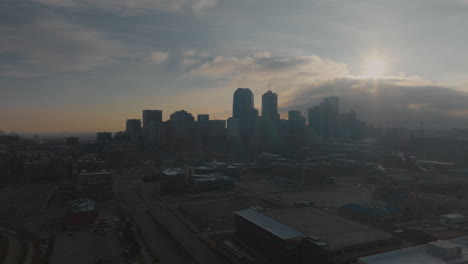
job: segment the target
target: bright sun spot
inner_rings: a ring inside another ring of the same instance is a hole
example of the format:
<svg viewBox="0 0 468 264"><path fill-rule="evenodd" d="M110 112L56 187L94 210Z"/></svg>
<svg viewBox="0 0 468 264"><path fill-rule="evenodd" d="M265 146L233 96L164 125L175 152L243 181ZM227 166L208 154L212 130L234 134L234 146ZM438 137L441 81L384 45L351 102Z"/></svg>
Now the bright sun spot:
<svg viewBox="0 0 468 264"><path fill-rule="evenodd" d="M383 75L385 70L385 61L381 58L371 58L365 62L364 69L364 74L366 77L377 78Z"/></svg>

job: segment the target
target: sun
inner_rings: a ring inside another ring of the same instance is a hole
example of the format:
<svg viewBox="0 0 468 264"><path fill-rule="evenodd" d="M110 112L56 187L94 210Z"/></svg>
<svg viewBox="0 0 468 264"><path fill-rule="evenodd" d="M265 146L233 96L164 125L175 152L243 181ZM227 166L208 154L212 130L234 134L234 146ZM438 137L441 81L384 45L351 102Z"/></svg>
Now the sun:
<svg viewBox="0 0 468 264"><path fill-rule="evenodd" d="M375 57L374 57L367 60L364 65L364 76L372 78L376 78L380 77L384 74L385 70L385 61L383 58Z"/></svg>

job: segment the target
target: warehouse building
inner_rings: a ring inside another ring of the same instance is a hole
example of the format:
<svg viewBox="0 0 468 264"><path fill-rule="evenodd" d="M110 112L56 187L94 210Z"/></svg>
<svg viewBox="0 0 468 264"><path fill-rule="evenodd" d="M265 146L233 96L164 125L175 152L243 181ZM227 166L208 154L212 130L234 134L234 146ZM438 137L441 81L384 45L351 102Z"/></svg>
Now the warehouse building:
<svg viewBox="0 0 468 264"><path fill-rule="evenodd" d="M236 212L236 233L241 240L274 263L330 263L347 263L354 260L358 257L396 248L391 234L366 225L361 224L316 208L305 207L307 208L293 208L270 211L260 213L250 209Z"/></svg>
<svg viewBox="0 0 468 264"><path fill-rule="evenodd" d="M65 224L93 224L98 214L95 208L95 204L93 200L89 199L75 199L77 200L72 200L67 203L67 211L64 217Z"/></svg>
<svg viewBox="0 0 468 264"><path fill-rule="evenodd" d="M444 264L448 263L453 264L457 264L468 263L468 236L465 236L447 240L439 240L418 246L401 249L359 258L357 263L362 264L392 264L396 263L401 264L413 264L417 263Z"/></svg>
<svg viewBox="0 0 468 264"><path fill-rule="evenodd" d="M378 225L392 223L396 222L402 219L402 215L399 208L392 204L383 201L375 200L370 201L356 202L345 204L340 209L340 213L355 220L372 224Z"/></svg>

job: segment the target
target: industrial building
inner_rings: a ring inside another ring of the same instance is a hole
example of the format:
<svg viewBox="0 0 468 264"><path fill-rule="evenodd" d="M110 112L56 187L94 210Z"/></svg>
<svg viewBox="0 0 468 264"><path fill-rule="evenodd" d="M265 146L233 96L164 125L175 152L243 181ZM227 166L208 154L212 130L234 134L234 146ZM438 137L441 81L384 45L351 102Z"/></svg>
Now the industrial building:
<svg viewBox="0 0 468 264"><path fill-rule="evenodd" d="M67 202L67 211L64 217L64 222L67 224L93 224L97 218L98 212L96 211L94 201L90 199L78 199Z"/></svg>
<svg viewBox="0 0 468 264"><path fill-rule="evenodd" d="M220 173L216 173L217 169L209 166L199 166L201 167L189 168L176 168L166 169L161 172L160 179L160 194L180 194L190 192L196 192L209 191L223 189L233 189L235 184L234 181L231 177Z"/></svg>
<svg viewBox="0 0 468 264"><path fill-rule="evenodd" d="M85 197L90 198L95 200L104 201L112 199L114 196L113 188L112 187L113 180L112 171L102 170L100 171L82 171L76 174L74 180L75 181L76 195L78 197Z"/></svg>
<svg viewBox="0 0 468 264"><path fill-rule="evenodd" d="M101 185L112 184L113 182L112 174L110 171L104 170L100 170L102 171L96 171L90 172L86 171L82 171L75 176L75 181L76 185L80 186L93 185Z"/></svg>
<svg viewBox="0 0 468 264"><path fill-rule="evenodd" d="M301 248L301 241L305 240L305 235L254 210L250 209L240 211L236 212L236 234L248 245L260 253L264 257L273 263L306 263L308 259L302 259L302 251L306 251ZM326 260L327 246L324 242L316 240L311 246L315 246L315 250L311 251L316 253L313 259L318 263L322 263Z"/></svg>
<svg viewBox="0 0 468 264"><path fill-rule="evenodd" d="M402 219L402 215L399 208L396 206L386 202L375 200L371 200L373 201L368 201L356 203L349 203L345 205L340 208L340 213L351 218L355 220L372 224L379 224L390 223L395 222Z"/></svg>
<svg viewBox="0 0 468 264"><path fill-rule="evenodd" d="M329 263L346 263L358 257L395 248L391 234L366 225L361 224L316 208L306 207L304 208L293 208L269 211L260 213L250 209L236 212L236 234L248 245L259 252L266 258L275 263L324 263L318 260L326 258Z"/></svg>
<svg viewBox="0 0 468 264"><path fill-rule="evenodd" d="M235 184L233 179L231 177L218 174L213 174L209 175L193 175L192 179L193 185L193 191L197 192L208 191L219 189L229 190L234 188Z"/></svg>
<svg viewBox="0 0 468 264"><path fill-rule="evenodd" d="M233 178L239 178L241 173L241 169L237 166L232 164L216 161L210 161L212 162L207 162L203 163L203 166L209 167L213 169L213 171L219 173L224 174Z"/></svg>
<svg viewBox="0 0 468 264"><path fill-rule="evenodd" d="M176 194L185 192L185 187L188 183L188 179L186 175L186 171L181 168L172 168L170 169L166 169L161 172L160 179L160 194Z"/></svg>
<svg viewBox="0 0 468 264"><path fill-rule="evenodd" d="M357 263L362 264L392 264L396 263L401 264L427 263L434 264L444 264L448 263L453 264L457 264L468 263L468 236L465 236L447 240L446 241L440 240L417 246L387 252L359 258Z"/></svg>

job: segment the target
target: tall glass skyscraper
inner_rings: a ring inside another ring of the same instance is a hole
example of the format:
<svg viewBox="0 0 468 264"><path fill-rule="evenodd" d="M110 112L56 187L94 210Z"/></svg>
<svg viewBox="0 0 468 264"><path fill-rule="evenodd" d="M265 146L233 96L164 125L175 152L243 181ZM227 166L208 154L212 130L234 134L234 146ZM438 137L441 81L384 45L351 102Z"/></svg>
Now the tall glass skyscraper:
<svg viewBox="0 0 468 264"><path fill-rule="evenodd" d="M256 120L258 116L258 111L254 107L254 99L252 91L248 88L239 88L234 92L233 101L233 120L230 124L238 123L238 130L239 136L242 142L246 144L251 143L253 138L255 134L255 128Z"/></svg>
<svg viewBox="0 0 468 264"><path fill-rule="evenodd" d="M243 113L247 113L252 111L253 109L254 111L254 99L252 91L248 88L239 88L234 92L233 103L233 117L236 118L240 117Z"/></svg>

